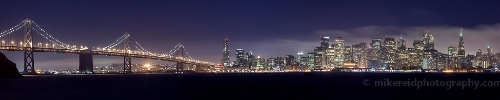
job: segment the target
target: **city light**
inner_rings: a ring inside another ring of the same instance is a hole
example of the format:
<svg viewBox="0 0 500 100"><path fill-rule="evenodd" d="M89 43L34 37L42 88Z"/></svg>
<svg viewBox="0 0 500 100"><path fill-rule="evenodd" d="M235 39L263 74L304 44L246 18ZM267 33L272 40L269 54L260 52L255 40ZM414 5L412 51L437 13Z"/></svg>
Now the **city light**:
<svg viewBox="0 0 500 100"><path fill-rule="evenodd" d="M309 48L312 52L305 53L301 51L295 55L287 55L276 57L268 57L271 59L263 59L267 57L255 56L252 51L245 52L243 48L236 49L237 55L236 61L229 61L229 37L224 38L224 46L223 59L222 63L214 63L191 58L185 50L184 45L179 44L166 54L147 51L135 41L129 43L134 46L139 46L134 49L130 46L132 48L123 49L119 44L123 45L122 41L132 36L129 34L123 35L115 42L103 48L97 47L97 50L107 51L105 55L126 56L122 53L135 54L142 54L136 57L159 60L164 60L174 62L187 63L195 65L218 65L218 71L253 72L294 72L318 70L325 71L347 68L348 71L356 71L365 72L365 70L396 72L410 72L417 71L454 73L461 72L486 72L488 71L497 72L499 64L498 58L500 54L493 54L490 46L488 43L486 53L480 50L474 55L466 55L463 37L463 30L455 31L461 35L454 37L458 39L458 47L450 46L448 51L438 51L435 49L434 36L428 31L422 31L423 35L423 39L412 41L413 48L408 47L406 41L401 36L399 39L388 36L381 38L373 38L371 43L357 43L350 45L346 45L345 41L349 38L335 37L333 43L330 43L330 38L327 36L320 36L321 44L314 48ZM63 43L49 35L40 33L51 42L44 45L45 49L38 49L44 47L43 42L37 39L37 51L48 52L79 53L89 47L81 45L78 49L76 45L71 46ZM27 46L32 47L32 42L28 41L29 44L20 42L17 47L2 47L2 50L28 51L30 49L18 48ZM59 51L55 50L56 44L70 50ZM149 71L157 65L145 64ZM209 67L203 71L218 72ZM7 39L11 41L11 46L16 46L14 39ZM180 51L183 56L173 55ZM2 40L2 46L5 46L5 40ZM189 70L193 70L196 68L185 68ZM50 43L54 49L49 48ZM221 69L219 65L224 66Z"/></svg>
<svg viewBox="0 0 500 100"><path fill-rule="evenodd" d="M150 64L146 64L143 66L147 67L148 71L149 70L151 69L151 65Z"/></svg>

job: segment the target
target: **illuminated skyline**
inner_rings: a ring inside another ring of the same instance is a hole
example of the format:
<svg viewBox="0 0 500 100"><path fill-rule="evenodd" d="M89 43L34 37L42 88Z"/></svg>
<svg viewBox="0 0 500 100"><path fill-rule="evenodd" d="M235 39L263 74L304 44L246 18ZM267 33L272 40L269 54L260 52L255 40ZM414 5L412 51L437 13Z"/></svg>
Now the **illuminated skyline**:
<svg viewBox="0 0 500 100"><path fill-rule="evenodd" d="M257 56L264 58L269 58L294 54L300 51L313 52L314 47L321 45L317 36L344 37L346 46L350 46L361 42L370 43L372 38L382 38L386 36L395 37L405 36L405 41L422 40L422 34L427 30L431 30L435 40L435 48L442 52L446 52L448 46L456 46L463 27L464 38L466 54L474 54L477 49L485 49L490 45L494 52L500 49L499 45L494 43L500 42L496 37L499 37L500 19L495 18L495 14L500 14L495 3L483 2L479 3L461 2L451 5L444 1L425 2L421 1L415 1L409 4L402 1L388 2L365 1L361 2L315 1L269 1L265 0L233 2L229 1L199 1L193 2L188 0L176 1L138 1L51 1L33 1L17 0L15 1L0 1L0 13L10 16L1 16L2 22L0 26L1 31L11 27L27 17L34 20L55 37L69 43L86 45L90 47L107 45L99 43L110 43L127 31L137 37L144 47L154 52L167 52L179 42L183 44L193 58L215 62L220 62L221 58L222 39L228 36L231 40L231 59L235 59L235 48L241 48L252 52ZM65 68L77 68L78 55L43 53L35 53L35 63L38 68L46 69ZM94 56L94 66L106 66L113 63L122 62L120 57ZM0 51L16 63L18 68L22 68L22 52ZM133 63L167 63L165 62L142 59L133 59ZM379 6L381 5L395 5L393 6Z"/></svg>

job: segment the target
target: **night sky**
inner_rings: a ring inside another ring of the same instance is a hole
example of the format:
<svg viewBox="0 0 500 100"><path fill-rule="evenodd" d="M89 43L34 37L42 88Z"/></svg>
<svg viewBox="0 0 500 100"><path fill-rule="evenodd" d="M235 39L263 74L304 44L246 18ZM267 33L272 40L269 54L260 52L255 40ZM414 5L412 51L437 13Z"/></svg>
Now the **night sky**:
<svg viewBox="0 0 500 100"><path fill-rule="evenodd" d="M466 54L474 54L479 49L485 50L489 44L495 53L500 48L498 44L500 35L500 2L492 0L487 0L479 2L471 0L414 0L410 1L398 0L348 0L344 1L338 0L0 0L0 31L8 30L26 18L30 18L51 35L63 42L68 44L83 45L90 47L106 46L112 43L127 31L148 51L166 53L179 43L183 44L191 57L196 59L214 62L219 62L222 57L223 37L230 37L231 60L235 60L235 50L241 48L247 51L252 51L255 55L268 58L291 54L296 55L298 51L312 52L315 47L320 45L319 36L329 36L333 38L339 36L346 38L346 46L362 42L370 43L373 37L383 38L387 36L399 38L401 33L409 46L416 39L421 40L425 30L429 30L435 35L435 48L442 52L447 52L447 46L458 46L460 28L463 27ZM78 68L78 54L35 53L35 67L43 69ZM123 57L94 56L94 66L104 66L123 62ZM1 51L18 65L18 69L22 71L23 61L23 52ZM132 63L164 63L166 62L142 59L132 59ZM22 36L22 30L9 35L15 34Z"/></svg>

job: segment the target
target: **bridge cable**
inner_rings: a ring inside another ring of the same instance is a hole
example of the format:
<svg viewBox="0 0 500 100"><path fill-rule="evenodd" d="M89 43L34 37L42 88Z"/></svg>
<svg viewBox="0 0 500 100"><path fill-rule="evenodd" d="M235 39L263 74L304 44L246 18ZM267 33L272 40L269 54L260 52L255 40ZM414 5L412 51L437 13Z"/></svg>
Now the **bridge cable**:
<svg viewBox="0 0 500 100"><path fill-rule="evenodd" d="M188 56L191 60L192 58L188 53L186 49L185 51L185 46L182 45L183 52L184 50L185 52Z"/></svg>
<svg viewBox="0 0 500 100"><path fill-rule="evenodd" d="M173 48L175 49L172 49L169 53L169 55L171 55L177 51L180 47L182 45L178 44ZM172 51L173 50L175 51Z"/></svg>
<svg viewBox="0 0 500 100"><path fill-rule="evenodd" d="M116 46L122 42L123 42L125 38L122 38L119 42L114 44L115 45L112 44L109 46L102 48L105 49L112 48Z"/></svg>
<svg viewBox="0 0 500 100"><path fill-rule="evenodd" d="M38 31L37 29L33 28L33 30L36 30L34 31L38 33L46 39L50 41L51 42L52 42L57 45L62 47L66 47L67 48L66 46L68 45L62 45L50 39ZM71 48L71 47L70 46L70 48Z"/></svg>
<svg viewBox="0 0 500 100"><path fill-rule="evenodd" d="M102 48L104 49L112 47L115 47L112 45L115 45L121 43L121 40L122 42L124 38L122 38L126 35L122 35L121 37L116 40L116 41L109 45Z"/></svg>
<svg viewBox="0 0 500 100"><path fill-rule="evenodd" d="M133 41L139 46L141 49L138 48L136 48L139 49L141 52L143 50L147 52L150 52L145 49L135 40L135 38L133 38L132 36L130 36L132 39L134 39ZM142 49L142 50L141 50Z"/></svg>
<svg viewBox="0 0 500 100"><path fill-rule="evenodd" d="M171 55L174 52L176 51L175 49L180 45L178 44L175 47L168 52L168 55ZM174 51L175 50L175 51Z"/></svg>
<svg viewBox="0 0 500 100"><path fill-rule="evenodd" d="M19 24L12 28L1 33L0 32L0 37L2 37L11 33L20 29L26 25L25 23L21 22L21 24ZM21 25L23 26L18 26Z"/></svg>
<svg viewBox="0 0 500 100"><path fill-rule="evenodd" d="M48 36L58 42L62 44L63 45L65 45L71 47L71 46L59 41L60 40L56 39L50 35L44 30L40 27L33 21L30 21L43 32Z"/></svg>

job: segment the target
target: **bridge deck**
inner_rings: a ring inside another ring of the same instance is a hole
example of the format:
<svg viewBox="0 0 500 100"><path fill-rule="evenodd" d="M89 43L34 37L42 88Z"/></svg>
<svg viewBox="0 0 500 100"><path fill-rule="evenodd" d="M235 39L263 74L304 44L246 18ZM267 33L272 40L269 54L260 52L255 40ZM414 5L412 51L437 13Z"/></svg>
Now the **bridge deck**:
<svg viewBox="0 0 500 100"><path fill-rule="evenodd" d="M176 62L180 62L190 64L210 65L209 63L205 63L194 61L196 60L191 60L173 57L171 56L165 56L151 55L135 53L135 52L128 54L124 52L112 52L108 51L92 50L92 55L97 55L116 56L129 56L135 58L141 58L158 60ZM33 52L49 52L62 53L66 53L81 54L85 53L85 50L68 49L58 48L45 48L33 47ZM31 49L32 48L28 48L16 46L0 46L0 50L15 51L23 51Z"/></svg>

